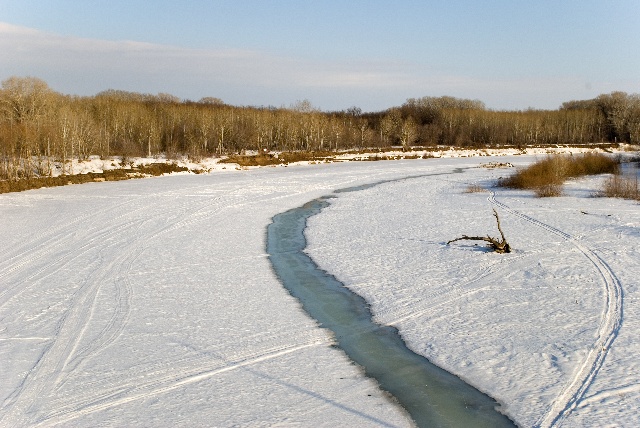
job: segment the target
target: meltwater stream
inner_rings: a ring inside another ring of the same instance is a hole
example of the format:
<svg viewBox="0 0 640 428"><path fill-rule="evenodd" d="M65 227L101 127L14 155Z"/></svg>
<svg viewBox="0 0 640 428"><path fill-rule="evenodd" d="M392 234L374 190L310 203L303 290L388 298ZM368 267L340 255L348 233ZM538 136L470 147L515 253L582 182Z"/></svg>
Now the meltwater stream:
<svg viewBox="0 0 640 428"><path fill-rule="evenodd" d="M363 298L349 290L334 277L319 269L312 259L304 253L306 242L304 231L308 218L318 213L329 204L328 198L322 198L275 216L267 231L267 251L275 272L287 290L302 303L304 310L324 328L330 329L335 335L338 345L352 360L363 368L367 376L376 379L380 386L394 397L420 427L492 427L515 426L512 421L496 410L498 403L452 374L432 364L425 358L408 349L395 328L374 323L368 304Z"/></svg>

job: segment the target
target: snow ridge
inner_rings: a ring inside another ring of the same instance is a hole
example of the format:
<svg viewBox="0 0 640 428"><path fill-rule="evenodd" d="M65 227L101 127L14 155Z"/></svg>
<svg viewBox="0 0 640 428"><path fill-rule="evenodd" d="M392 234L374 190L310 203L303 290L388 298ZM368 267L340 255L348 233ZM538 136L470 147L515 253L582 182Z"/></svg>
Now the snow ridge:
<svg viewBox="0 0 640 428"><path fill-rule="evenodd" d="M601 276L605 290L606 299L596 339L583 362L570 380L556 399L548 408L544 415L536 422L535 427L554 427L561 426L563 421L569 416L583 398L586 391L592 383L603 364L609 349L619 332L623 319L623 295L621 283L609 265L593 250L579 242L571 235L517 211L496 200L494 191L488 198L489 202L512 214L549 232L561 237L576 247L585 257L589 259Z"/></svg>

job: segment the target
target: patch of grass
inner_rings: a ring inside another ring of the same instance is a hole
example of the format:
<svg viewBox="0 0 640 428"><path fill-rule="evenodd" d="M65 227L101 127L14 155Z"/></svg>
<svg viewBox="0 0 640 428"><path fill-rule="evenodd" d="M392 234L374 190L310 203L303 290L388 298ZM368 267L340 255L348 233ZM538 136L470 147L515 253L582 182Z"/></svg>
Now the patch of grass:
<svg viewBox="0 0 640 428"><path fill-rule="evenodd" d="M469 185L465 190L464 193L477 193L486 192L486 188L485 190L482 186L475 184L471 184L473 185Z"/></svg>
<svg viewBox="0 0 640 428"><path fill-rule="evenodd" d="M606 180L603 185L601 191L597 193L597 196L620 198L635 200L640 200L640 190L637 176L631 176L613 175Z"/></svg>
<svg viewBox="0 0 640 428"><path fill-rule="evenodd" d="M232 155L227 158L220 160L220 163L232 163L237 164L242 167L255 166L262 166L277 165L285 163L284 161L273 155L269 154L260 154L255 156L239 155Z"/></svg>
<svg viewBox="0 0 640 428"><path fill-rule="evenodd" d="M140 166L129 170L121 169L107 170L101 173L91 173L72 175L63 175L55 177L35 177L16 180L6 180L0 181L0 193L18 192L46 187L55 187L73 184L79 184L91 182L112 181L117 181L148 176L158 176L167 173L183 171L187 171L188 168L178 166L174 164L158 163L155 163L144 166Z"/></svg>
<svg viewBox="0 0 640 428"><path fill-rule="evenodd" d="M568 179L583 176L617 172L619 168L619 162L610 156L594 153L587 153L577 156L550 156L527 167L518 171L513 175L500 181L501 186L510 188L534 190L539 197L558 196L562 194L562 185Z"/></svg>
<svg viewBox="0 0 640 428"><path fill-rule="evenodd" d="M179 166L173 163L168 163L161 162L157 163L153 163L133 168L134 171L138 171L144 174L148 175L157 176L170 173L177 172L183 172L188 171L188 168Z"/></svg>
<svg viewBox="0 0 640 428"><path fill-rule="evenodd" d="M0 181L0 193L18 192L46 187L54 187L72 184L78 184L96 181L112 181L123 180L129 178L123 170L115 170L102 173L91 173L75 175L63 175L55 177L38 177L15 180Z"/></svg>
<svg viewBox="0 0 640 428"><path fill-rule="evenodd" d="M533 189L537 197L557 197L562 195L563 193L561 184L550 184L544 185Z"/></svg>
<svg viewBox="0 0 640 428"><path fill-rule="evenodd" d="M594 175L608 173L616 173L619 169L619 160L612 157L596 153L586 153L580 156L571 156L567 171L568 178L578 177L586 175Z"/></svg>
<svg viewBox="0 0 640 428"><path fill-rule="evenodd" d="M238 155L232 155L227 158L220 161L220 163L235 163L242 167L255 166L285 165L291 163L304 161L315 162L323 161L330 157L334 157L335 153L326 151L297 151L293 152L282 152L278 154Z"/></svg>
<svg viewBox="0 0 640 428"><path fill-rule="evenodd" d="M325 151L320 151L302 152L297 151L293 152L284 152L279 155L279 158L283 160L286 163L290 163L302 161L321 161L326 159L330 157L334 157L336 153Z"/></svg>

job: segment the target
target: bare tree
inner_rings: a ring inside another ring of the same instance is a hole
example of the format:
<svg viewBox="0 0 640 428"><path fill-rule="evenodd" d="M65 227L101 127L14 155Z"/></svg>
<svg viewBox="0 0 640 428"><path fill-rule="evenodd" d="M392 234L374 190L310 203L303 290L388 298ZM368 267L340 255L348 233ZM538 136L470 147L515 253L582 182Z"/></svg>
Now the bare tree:
<svg viewBox="0 0 640 428"><path fill-rule="evenodd" d="M47 83L40 79L33 77L18 77L14 76L7 79L2 82L2 107L5 112L17 122L21 122L34 119L43 115L47 106L50 103L53 92L49 87Z"/></svg>
<svg viewBox="0 0 640 428"><path fill-rule="evenodd" d="M418 134L418 129L417 125L415 121L412 117L409 117L403 121L400 130L400 139L403 149L403 150L407 150L412 143L414 142Z"/></svg>

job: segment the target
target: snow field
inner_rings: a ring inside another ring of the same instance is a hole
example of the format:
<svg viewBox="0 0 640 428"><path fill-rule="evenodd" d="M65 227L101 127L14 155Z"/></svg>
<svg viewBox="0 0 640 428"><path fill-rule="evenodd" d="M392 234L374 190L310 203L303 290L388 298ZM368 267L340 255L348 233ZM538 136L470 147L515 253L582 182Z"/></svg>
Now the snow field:
<svg viewBox="0 0 640 428"><path fill-rule="evenodd" d="M636 202L589 198L601 178L587 178L568 183L565 197L539 200L527 192L495 189L495 193L464 193L469 184L479 184L487 188L505 171L476 168L459 175L426 177L385 184L362 192L340 195L322 214L311 219L307 231L308 251L317 263L370 302L378 322L396 326L411 348L502 402L504 411L522 426L603 426L609 424L636 426L640 417L633 409L640 401L640 390L634 355L639 344L633 344L637 318L628 319L635 309L637 288L640 212ZM500 214L502 227L515 252L498 256L472 241L459 241L448 246L444 243L463 234L499 236L491 210L494 205ZM338 237L345 230L350 232L347 240ZM524 162L514 158L511 163Z"/></svg>
<svg viewBox="0 0 640 428"><path fill-rule="evenodd" d="M441 159L281 167L90 184L0 195L0 315L0 426L245 426L286 424L308 426L411 426L409 417L337 350L330 335L309 319L276 280L265 253L265 229L274 215L341 188L423 174L446 173L384 184L331 199L331 206L308 221L309 252L318 264L369 301L379 322L397 326L410 347L502 402L504 410L522 426L561 424L565 426L637 426L640 397L637 332L640 327L638 296L640 211L636 202L587 198L598 177L569 182L565 198L537 199L526 192L464 193L469 184L488 186L507 170L475 168L492 160L524 165L534 157ZM470 242L444 243L463 234L498 234L491 209L495 205L514 253L500 256ZM617 286L622 306L613 305ZM470 168L461 174L449 174L457 168Z"/></svg>
<svg viewBox="0 0 640 428"><path fill-rule="evenodd" d="M309 319L276 280L265 252L265 229L273 215L327 193L331 187L371 181L380 174L399 174L338 166L333 168L264 170L200 176L181 176L70 186L0 196L1 238L6 245L0 257L0 426L206 426L296 424L325 426L346 423L353 425L410 426L409 417L335 347L331 336Z"/></svg>

